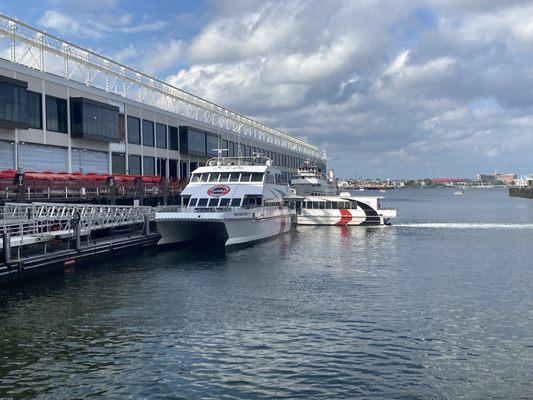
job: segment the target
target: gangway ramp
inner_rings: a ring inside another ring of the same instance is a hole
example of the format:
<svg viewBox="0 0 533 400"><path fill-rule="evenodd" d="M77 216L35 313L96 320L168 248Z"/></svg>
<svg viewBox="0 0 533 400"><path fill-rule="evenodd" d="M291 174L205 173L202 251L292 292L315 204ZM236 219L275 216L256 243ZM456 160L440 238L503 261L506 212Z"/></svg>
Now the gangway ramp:
<svg viewBox="0 0 533 400"><path fill-rule="evenodd" d="M25 204L13 203L0 207L0 246L3 246L3 239L5 232L9 235L10 247L39 243L74 236L76 226L82 236L90 235L94 231L102 229L114 228L142 223L149 223L154 213L151 207L72 204L40 203L31 203Z"/></svg>

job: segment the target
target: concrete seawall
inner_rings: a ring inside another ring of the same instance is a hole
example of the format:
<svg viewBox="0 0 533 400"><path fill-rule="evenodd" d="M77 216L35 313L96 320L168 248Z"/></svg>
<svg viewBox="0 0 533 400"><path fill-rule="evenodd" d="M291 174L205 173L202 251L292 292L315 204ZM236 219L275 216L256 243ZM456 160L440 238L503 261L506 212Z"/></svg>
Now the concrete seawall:
<svg viewBox="0 0 533 400"><path fill-rule="evenodd" d="M513 197L519 197L533 199L533 187L526 187L524 188L509 188L509 195Z"/></svg>

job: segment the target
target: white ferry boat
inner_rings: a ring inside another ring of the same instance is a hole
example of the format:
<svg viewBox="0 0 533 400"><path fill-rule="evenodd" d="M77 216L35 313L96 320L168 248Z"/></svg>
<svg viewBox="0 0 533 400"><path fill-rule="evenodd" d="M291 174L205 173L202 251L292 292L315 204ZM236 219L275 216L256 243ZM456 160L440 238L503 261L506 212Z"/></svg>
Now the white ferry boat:
<svg viewBox="0 0 533 400"><path fill-rule="evenodd" d="M291 181L291 195L285 200L285 204L296 211L296 223L300 225L382 225L389 224L391 219L396 217L397 213L395 209L381 208L380 201L383 197L369 196L352 196L349 192L339 193L332 173L326 178L323 173L313 166L307 164L298 169L298 173Z"/></svg>
<svg viewBox="0 0 533 400"><path fill-rule="evenodd" d="M312 196L304 197L292 195L285 200L286 205L295 210L296 214L296 223L299 225L335 225L339 226L348 225L388 225L392 219L396 217L397 213L397 209L381 208L380 203L381 197L374 197L364 196L356 197L347 192L334 196Z"/></svg>
<svg viewBox="0 0 533 400"><path fill-rule="evenodd" d="M243 244L264 239L287 232L291 227L291 220L294 213L282 204L289 191L288 185L281 183L281 171L272 166L271 160L263 156L254 157L215 158L208 161L206 166L200 167L193 172L189 183L181 194L182 202L181 207L165 207L156 212L155 219L162 238L158 244L163 245L177 244L199 240L215 242L227 246Z"/></svg>
<svg viewBox="0 0 533 400"><path fill-rule="evenodd" d="M295 195L302 196L337 195L338 191L333 174L331 170L327 177L314 165L309 162L307 162L297 169L297 175L291 179L291 193Z"/></svg>

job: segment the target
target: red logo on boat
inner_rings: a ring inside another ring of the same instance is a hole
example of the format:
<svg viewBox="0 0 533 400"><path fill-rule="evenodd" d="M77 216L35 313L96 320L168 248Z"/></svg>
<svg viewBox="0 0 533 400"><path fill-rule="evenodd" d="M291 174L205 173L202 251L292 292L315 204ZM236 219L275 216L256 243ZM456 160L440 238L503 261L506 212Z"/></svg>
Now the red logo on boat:
<svg viewBox="0 0 533 400"><path fill-rule="evenodd" d="M224 196L230 192L230 187L229 187L225 185L219 185L211 187L207 191L208 196L217 197Z"/></svg>

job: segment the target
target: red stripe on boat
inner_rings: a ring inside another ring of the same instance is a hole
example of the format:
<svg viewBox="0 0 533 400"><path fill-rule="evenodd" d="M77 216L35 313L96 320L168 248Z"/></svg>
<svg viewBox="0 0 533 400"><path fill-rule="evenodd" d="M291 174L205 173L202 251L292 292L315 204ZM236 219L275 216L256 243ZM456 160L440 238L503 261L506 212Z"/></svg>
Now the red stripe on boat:
<svg viewBox="0 0 533 400"><path fill-rule="evenodd" d="M335 224L340 226L344 225L347 225L352 219L353 218L349 210L345 209L341 209L339 210L341 213L341 219Z"/></svg>

